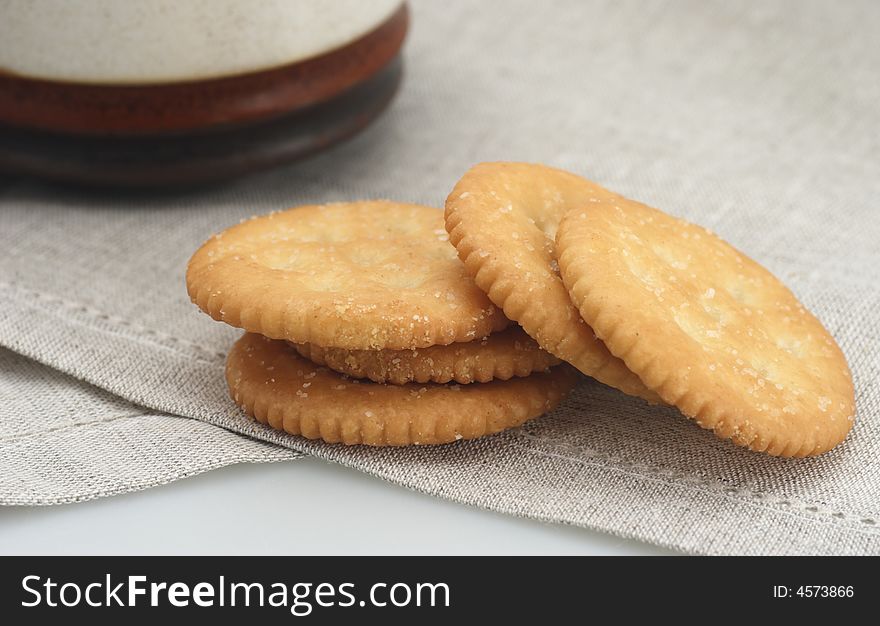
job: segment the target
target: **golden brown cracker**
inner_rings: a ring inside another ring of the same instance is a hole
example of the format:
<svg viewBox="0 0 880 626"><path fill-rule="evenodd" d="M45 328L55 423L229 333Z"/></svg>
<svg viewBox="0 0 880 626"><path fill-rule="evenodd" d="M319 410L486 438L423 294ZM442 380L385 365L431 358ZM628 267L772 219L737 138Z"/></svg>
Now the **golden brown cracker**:
<svg viewBox="0 0 880 626"><path fill-rule="evenodd" d="M187 273L187 286L191 299L214 319L273 338L347 349L411 349L481 338L507 326L509 322L470 279L447 240L441 211L427 207L384 201L367 201L300 207L247 220L211 238L191 258Z"/></svg>
<svg viewBox="0 0 880 626"><path fill-rule="evenodd" d="M482 163L470 169L459 181L446 201L446 227L462 261L475 282L506 315L517 322L543 349L568 362L599 381L653 402L659 402L658 396L644 386L637 376L628 370L623 362L613 356L578 314L559 276L554 239L559 221L567 211L601 199L613 199L619 196L596 184L568 172L536 164L518 163Z"/></svg>
<svg viewBox="0 0 880 626"><path fill-rule="evenodd" d="M756 450L782 456L809 456L827 451L845 438L853 424L855 405L852 381L844 355L824 327L775 276L707 230L624 198L611 198L571 211L561 222L556 240L562 278L581 314L607 346L665 400L719 436Z"/></svg>
<svg viewBox="0 0 880 626"><path fill-rule="evenodd" d="M535 373L528 377L466 385L415 384L387 385L351 379L302 358L288 343L249 333L238 340L228 355L226 376L232 398L246 412L261 422L292 434L334 443L400 446L414 444L438 444L479 437L514 427L553 409L576 383L577 373L566 365L561 365L546 373Z"/></svg>
<svg viewBox="0 0 880 626"><path fill-rule="evenodd" d="M409 350L348 350L322 347L311 344L293 344L300 355L319 365L326 366L337 372L357 378L365 378L379 383L403 384L411 382L425 383L429 382L444 383L453 381L464 384L521 377L546 370L560 363L559 359L544 351L517 325L480 340Z"/></svg>

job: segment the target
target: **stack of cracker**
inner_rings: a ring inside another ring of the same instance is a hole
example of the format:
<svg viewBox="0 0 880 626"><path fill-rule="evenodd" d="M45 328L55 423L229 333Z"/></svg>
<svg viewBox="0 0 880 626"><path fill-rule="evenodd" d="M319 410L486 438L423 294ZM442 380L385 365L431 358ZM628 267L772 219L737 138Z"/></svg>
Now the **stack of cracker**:
<svg viewBox="0 0 880 626"><path fill-rule="evenodd" d="M649 403L671 405L717 435L754 450L782 456L813 456L840 444L854 424L854 390L847 362L831 335L775 276L709 231L619 195L571 173L539 165L519 163L483 163L467 171L446 200L445 223L437 209L389 202L363 202L303 207L253 219L213 237L191 259L186 282L193 301L214 318L249 331L228 354L227 379L233 399L256 419L294 434L349 444L394 445L443 443L498 432L551 410L575 384L574 369Z"/></svg>
<svg viewBox="0 0 880 626"><path fill-rule="evenodd" d="M256 419L286 432L333 443L380 445L436 444L497 433L553 409L576 383L577 372L542 349L498 310L472 281L449 244L441 210L416 205L376 201L300 207L249 220L213 237L191 258L186 280L192 300L215 319L249 331L229 351L226 376L233 400Z"/></svg>

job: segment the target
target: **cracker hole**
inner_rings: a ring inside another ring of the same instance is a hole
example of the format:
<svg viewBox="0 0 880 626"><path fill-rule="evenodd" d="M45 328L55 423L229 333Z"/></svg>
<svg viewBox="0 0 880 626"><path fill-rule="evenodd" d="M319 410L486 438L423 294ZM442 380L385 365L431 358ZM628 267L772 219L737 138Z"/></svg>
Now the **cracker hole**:
<svg viewBox="0 0 880 626"><path fill-rule="evenodd" d="M804 358L806 355L802 341L790 335L779 334L774 338L775 344L782 350L799 358Z"/></svg>
<svg viewBox="0 0 880 626"><path fill-rule="evenodd" d="M382 278L380 282L385 285L398 289L415 289L420 287L424 284L425 276L406 273L391 273Z"/></svg>
<svg viewBox="0 0 880 626"><path fill-rule="evenodd" d="M669 266L678 270L687 270L690 264L690 255L685 255L677 250L655 244L651 248L653 252Z"/></svg>

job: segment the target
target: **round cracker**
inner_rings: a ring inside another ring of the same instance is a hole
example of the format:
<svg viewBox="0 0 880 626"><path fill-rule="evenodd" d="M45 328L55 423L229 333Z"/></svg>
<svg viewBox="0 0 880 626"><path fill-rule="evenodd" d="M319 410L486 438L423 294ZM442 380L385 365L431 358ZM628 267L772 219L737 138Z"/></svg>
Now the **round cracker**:
<svg viewBox="0 0 880 626"><path fill-rule="evenodd" d="M352 377L368 379L378 383L389 383L399 385L411 382L425 383L429 382L442 383L453 381L463 384L477 382L484 383L493 380L507 380L513 377L524 377L536 372L544 371L560 363L559 359L543 350L518 325L480 340L411 350L354 351L322 347L311 344L292 344L299 354L315 363Z"/></svg>
<svg viewBox="0 0 880 626"><path fill-rule="evenodd" d="M397 386L353 380L303 359L287 342L272 340L256 334L245 334L233 347L227 358L226 377L233 400L259 421L286 432L332 443L403 446L413 444L438 444L479 437L514 427L553 409L576 383L576 372L564 364L547 373L537 373L524 378L467 385L409 384Z"/></svg>
<svg viewBox="0 0 880 626"><path fill-rule="evenodd" d="M214 319L273 338L347 349L413 349L481 338L506 327L509 322L475 285L457 258L444 229L442 212L428 207L384 201L369 201L300 207L250 219L211 238L191 257L187 272L187 286L191 299Z"/></svg>
<svg viewBox="0 0 880 626"><path fill-rule="evenodd" d="M570 212L561 222L556 240L562 277L582 315L606 345L666 401L719 436L755 450L783 456L809 456L827 451L846 437L854 420L854 388L844 355L824 327L775 276L707 230L641 204L621 198Z"/></svg>
<svg viewBox="0 0 880 626"><path fill-rule="evenodd" d="M637 376L627 369L623 362L613 356L578 314L559 276L554 240L559 221L567 211L601 199L618 198L616 194L571 173L537 164L517 163L482 163L470 169L459 181L446 201L446 227L462 261L476 283L509 318L516 321L545 350L577 367L580 371L624 392L658 403L658 396L644 386Z"/></svg>

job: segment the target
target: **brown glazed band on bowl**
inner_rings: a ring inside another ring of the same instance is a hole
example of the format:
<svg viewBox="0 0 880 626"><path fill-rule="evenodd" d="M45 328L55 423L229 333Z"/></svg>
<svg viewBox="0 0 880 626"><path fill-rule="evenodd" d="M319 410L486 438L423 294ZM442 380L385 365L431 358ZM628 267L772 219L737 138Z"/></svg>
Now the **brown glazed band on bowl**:
<svg viewBox="0 0 880 626"><path fill-rule="evenodd" d="M203 184L266 168L314 153L352 136L364 128L384 110L395 94L402 76L402 64L399 55L374 76L326 102L286 115L245 125L219 126L210 130L145 135L73 135L0 126L0 174L6 172L30 175L75 184L106 187L161 187Z"/></svg>
<svg viewBox="0 0 880 626"><path fill-rule="evenodd" d="M0 72L0 125L68 133L101 134L145 134L174 131L186 131L227 124L243 124L291 113L331 99L372 77L396 57L404 40L408 24L408 8L404 4L378 27L348 45L310 59L267 70L214 79L149 85L113 85L70 83L36 79Z"/></svg>

